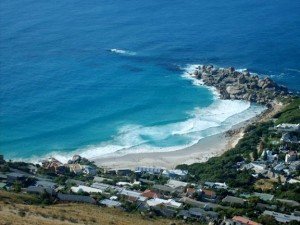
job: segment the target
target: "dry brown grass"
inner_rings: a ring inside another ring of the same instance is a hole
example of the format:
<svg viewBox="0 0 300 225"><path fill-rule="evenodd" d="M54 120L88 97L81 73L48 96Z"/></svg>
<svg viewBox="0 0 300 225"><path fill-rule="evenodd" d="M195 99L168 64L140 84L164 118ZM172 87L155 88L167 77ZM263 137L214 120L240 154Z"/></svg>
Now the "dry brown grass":
<svg viewBox="0 0 300 225"><path fill-rule="evenodd" d="M273 189L275 181L268 179L259 179L261 180L257 180L254 185L255 190L256 189L260 189L264 191L270 190Z"/></svg>
<svg viewBox="0 0 300 225"><path fill-rule="evenodd" d="M0 191L0 224L7 225L28 225L26 224L35 225L48 225L59 224L63 225L76 224L90 224L113 225L159 225L175 223L178 225L183 223L179 221L175 221L164 219L155 219L143 218L139 213L128 213L118 210L119 209L103 208L98 206L83 204L57 204L48 206L28 205L21 203L23 201L20 196L24 197L23 195ZM26 196L26 198L31 198L30 196Z"/></svg>

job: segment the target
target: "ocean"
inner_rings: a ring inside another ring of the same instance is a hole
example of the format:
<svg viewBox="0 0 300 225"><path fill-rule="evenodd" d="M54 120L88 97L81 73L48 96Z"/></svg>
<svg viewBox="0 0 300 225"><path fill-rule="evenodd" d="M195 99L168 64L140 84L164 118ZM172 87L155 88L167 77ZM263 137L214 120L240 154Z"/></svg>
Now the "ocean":
<svg viewBox="0 0 300 225"><path fill-rule="evenodd" d="M54 1L36 0L2 0L0 4L0 138L0 154L4 154L6 159L19 159L35 161L43 157L54 156L63 161L72 155L78 153L88 158L133 153L177 150L195 144L202 138L228 130L234 125L260 113L265 107L242 101L220 100L213 89L202 86L196 81L189 78L186 73L197 64L211 64L221 67L233 66L239 69L247 68L251 72L264 76L269 76L279 83L296 92L300 90L300 1L288 1L281 0L267 1L237 0L223 1L219 0L207 1L198 0L182 1L153 1L133 0L129 1L75 0Z"/></svg>

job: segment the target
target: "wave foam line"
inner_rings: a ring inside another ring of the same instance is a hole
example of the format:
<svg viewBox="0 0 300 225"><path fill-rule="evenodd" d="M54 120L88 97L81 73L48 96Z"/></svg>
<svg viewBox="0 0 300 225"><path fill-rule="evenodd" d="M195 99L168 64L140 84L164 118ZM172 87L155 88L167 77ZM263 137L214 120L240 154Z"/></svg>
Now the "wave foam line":
<svg viewBox="0 0 300 225"><path fill-rule="evenodd" d="M126 50L118 49L110 49L109 51L113 53L124 55L128 55L131 56L136 55L136 52Z"/></svg>

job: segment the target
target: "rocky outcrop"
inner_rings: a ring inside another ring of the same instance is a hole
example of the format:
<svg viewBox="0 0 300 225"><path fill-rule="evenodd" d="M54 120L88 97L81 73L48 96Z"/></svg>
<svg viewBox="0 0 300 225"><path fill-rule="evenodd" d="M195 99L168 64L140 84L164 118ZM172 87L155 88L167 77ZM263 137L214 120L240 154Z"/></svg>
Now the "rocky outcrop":
<svg viewBox="0 0 300 225"><path fill-rule="evenodd" d="M259 103L268 105L271 102L277 97L283 97L288 95L288 91L286 87L276 84L273 80L268 77L264 78L259 78L257 75L253 76L246 70L244 71L236 71L232 66L226 69L220 68L216 68L212 65L204 65L196 68L191 75L197 78L202 80L204 84L208 86L212 86L216 87L219 92L222 99L234 99L245 100Z"/></svg>

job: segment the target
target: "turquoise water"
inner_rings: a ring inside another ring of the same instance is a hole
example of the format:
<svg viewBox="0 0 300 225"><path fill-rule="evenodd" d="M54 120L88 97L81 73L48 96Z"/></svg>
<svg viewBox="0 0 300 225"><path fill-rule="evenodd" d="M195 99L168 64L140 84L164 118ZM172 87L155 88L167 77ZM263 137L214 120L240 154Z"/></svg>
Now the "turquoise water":
<svg viewBox="0 0 300 225"><path fill-rule="evenodd" d="M211 63L222 67L233 66L273 77L278 82L287 86L294 91L299 91L300 62L300 16L300 1L290 1L288 5L285 1L171 1L63 1L3 0L1 4L0 27L0 91L0 151L6 158L17 159L31 159L48 155L54 155L62 159L77 151L87 157L133 152L156 151L170 151L194 144L201 138L229 129L232 125L256 115L263 108L244 102L218 100L211 90L198 85L184 75L189 65Z"/></svg>

